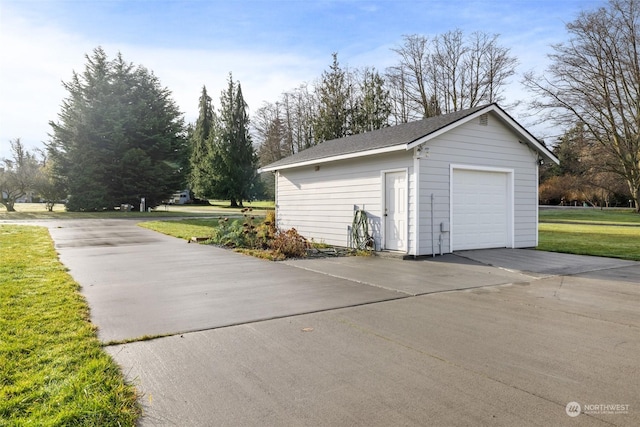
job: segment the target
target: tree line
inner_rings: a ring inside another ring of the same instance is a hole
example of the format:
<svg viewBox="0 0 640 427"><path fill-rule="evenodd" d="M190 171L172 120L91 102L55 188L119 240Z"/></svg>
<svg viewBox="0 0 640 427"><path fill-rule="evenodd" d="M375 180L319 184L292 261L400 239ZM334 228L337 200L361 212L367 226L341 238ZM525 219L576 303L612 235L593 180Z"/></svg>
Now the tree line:
<svg viewBox="0 0 640 427"><path fill-rule="evenodd" d="M264 104L256 111L254 127L259 144L260 162L264 165L328 140L461 110L504 100L503 93L509 78L515 74L515 68L518 62L509 49L499 44L499 35L477 32L466 36L460 29L431 37L416 34L403 36L403 42L392 50L397 56L397 64L381 72L372 67L352 69L340 65L337 52L332 54L332 62L316 82L303 84L282 94L278 101Z"/></svg>
<svg viewBox="0 0 640 427"><path fill-rule="evenodd" d="M526 74L523 82L535 97L530 107L539 112L540 119L567 129L554 148L561 161L561 166L545 171L541 188L541 199L554 203L578 200L594 205L606 206L612 203L624 206L633 206L640 213L640 0L611 0L607 6L581 13L576 20L566 25L571 38L566 42L554 45L550 57L552 64L544 75Z"/></svg>
<svg viewBox="0 0 640 427"><path fill-rule="evenodd" d="M99 210L127 203L136 204L142 196L153 207L173 192L188 187L199 197L228 199L233 206L267 193L272 178L257 180L256 168L331 139L333 139L494 102L503 102L505 85L514 74L517 60L499 41L499 35L476 32L466 36L460 29L434 36L408 35L393 50L398 62L381 73L371 66L355 70L341 65L335 52L330 65L317 80L284 92L276 102L264 103L250 121L240 84L230 76L217 110L203 85L196 124L185 124L168 88L163 88L150 70L124 61L121 55L110 61L100 47L87 57L85 70L63 84L69 95L64 99L58 121L51 121L52 133L46 148L46 177L66 196L68 210ZM604 7L580 13L576 20L566 25L569 41L552 46L551 65L542 75L527 73L521 81L533 96L529 106L542 121L566 129L565 134L551 145L562 162L560 167L543 169L540 200L557 201L580 198L594 204L627 198L640 210L640 94L639 35L640 9L639 0L612 0ZM0 172L1 203L8 208L17 191L7 191L16 181L20 165L14 149L14 159L5 160ZM23 151L20 157L33 164L34 155Z"/></svg>

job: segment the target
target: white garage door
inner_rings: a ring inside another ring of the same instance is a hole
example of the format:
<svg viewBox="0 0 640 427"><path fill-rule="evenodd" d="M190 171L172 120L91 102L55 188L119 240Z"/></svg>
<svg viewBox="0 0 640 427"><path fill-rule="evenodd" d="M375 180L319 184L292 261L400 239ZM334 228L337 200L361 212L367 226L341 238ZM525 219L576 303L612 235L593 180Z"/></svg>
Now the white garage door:
<svg viewBox="0 0 640 427"><path fill-rule="evenodd" d="M452 250L461 250L491 248L510 247L509 228L511 210L509 192L509 174L505 172L481 171L476 170L454 169L452 175L453 180L452 197L452 225L451 230Z"/></svg>

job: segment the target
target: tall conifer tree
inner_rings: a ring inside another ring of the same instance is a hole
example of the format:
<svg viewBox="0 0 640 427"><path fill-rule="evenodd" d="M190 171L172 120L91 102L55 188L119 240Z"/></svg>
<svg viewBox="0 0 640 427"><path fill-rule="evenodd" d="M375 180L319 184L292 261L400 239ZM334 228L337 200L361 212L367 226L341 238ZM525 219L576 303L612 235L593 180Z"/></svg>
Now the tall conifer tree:
<svg viewBox="0 0 640 427"><path fill-rule="evenodd" d="M340 138L351 134L350 123L352 112L350 108L351 89L346 71L341 68L338 62L337 53L332 53L333 61L329 71L323 72L321 84L316 88L319 104L319 108L314 125L314 134L317 142Z"/></svg>
<svg viewBox="0 0 640 427"><path fill-rule="evenodd" d="M184 128L181 114L171 97L170 91L162 87L153 73L142 67L124 61L120 54L113 60L109 61L105 52L98 47L88 59L84 72L80 74L74 72L71 81L63 84L69 95L63 102L58 122L49 122L53 129L52 139L48 145L48 153L56 169L54 175L67 183L69 194L67 209L73 211L110 209L125 203L137 205L143 196L147 206L156 206L165 198L184 185Z"/></svg>
<svg viewBox="0 0 640 427"><path fill-rule="evenodd" d="M258 159L249 131L249 117L246 110L247 105L243 97L240 82L235 83L230 72L227 89L221 93L219 119L220 128L214 146L213 177L213 197L230 200L231 206L242 206L244 200L250 200L255 189L257 178Z"/></svg>
<svg viewBox="0 0 640 427"><path fill-rule="evenodd" d="M364 68L359 84L360 94L356 104L356 108L353 114L353 133L360 133L374 130L389 126L389 118L391 114L391 103L389 93L384 84L384 80L375 69Z"/></svg>
<svg viewBox="0 0 640 427"><path fill-rule="evenodd" d="M208 197L212 196L213 188L213 147L217 133L217 118L213 109L211 97L207 93L206 87L203 86L199 102L199 115L193 132L190 137L191 147L190 164L191 168L189 181L192 191L199 197Z"/></svg>

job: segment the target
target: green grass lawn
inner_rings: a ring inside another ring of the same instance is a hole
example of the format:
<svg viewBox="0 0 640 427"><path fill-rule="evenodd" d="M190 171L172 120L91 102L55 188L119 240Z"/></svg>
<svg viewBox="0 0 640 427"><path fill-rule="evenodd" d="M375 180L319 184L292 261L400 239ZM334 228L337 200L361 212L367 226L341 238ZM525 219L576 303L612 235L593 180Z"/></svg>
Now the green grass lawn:
<svg viewBox="0 0 640 427"><path fill-rule="evenodd" d="M149 219L156 217L205 217L225 215L241 215L241 208L231 208L228 201L212 201L210 205L160 205L151 212L141 212L137 211L127 212L114 211L96 212L66 212L64 205L55 205L53 212L48 212L44 204L40 203L19 203L15 205L16 212L8 212L0 206L0 220L30 220L53 219L131 218ZM264 216L267 211L275 209L273 201L256 201L244 203L246 207L252 207L254 215Z"/></svg>
<svg viewBox="0 0 640 427"><path fill-rule="evenodd" d="M138 224L140 226L146 228L171 236L183 239L190 239L193 237L208 237L212 235L213 229L219 226L219 218L214 219L188 219L165 221L148 221ZM231 216L228 216L232 220L235 218ZM242 218L241 216L237 216L236 219Z"/></svg>
<svg viewBox="0 0 640 427"><path fill-rule="evenodd" d="M96 335L95 327L90 323L88 306L78 291L78 287L58 259L47 230L39 227L0 225L0 426L134 426L140 413L134 387L125 383L120 369L103 349Z"/></svg>
<svg viewBox="0 0 640 427"><path fill-rule="evenodd" d="M597 208L575 209L541 209L539 212L539 221L542 223L550 222L557 223L566 223L570 222L579 223L604 224L640 225L640 214L636 213L629 209L601 209Z"/></svg>
<svg viewBox="0 0 640 427"><path fill-rule="evenodd" d="M640 215L629 210L573 209L542 209L539 215L539 250L627 259L640 261Z"/></svg>

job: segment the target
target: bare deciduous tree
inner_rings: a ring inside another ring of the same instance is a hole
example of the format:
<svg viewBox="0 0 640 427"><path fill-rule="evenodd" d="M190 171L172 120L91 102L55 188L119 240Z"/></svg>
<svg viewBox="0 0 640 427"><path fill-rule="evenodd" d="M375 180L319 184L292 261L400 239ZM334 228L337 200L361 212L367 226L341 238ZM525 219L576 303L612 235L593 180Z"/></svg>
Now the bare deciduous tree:
<svg viewBox="0 0 640 427"><path fill-rule="evenodd" d="M532 106L544 112L542 118L558 125L570 126L577 121L583 125L590 139L601 146L605 155L601 157L601 170L615 172L626 181L637 211L640 212L640 11L640 2L636 0L611 0L607 6L588 12L582 12L575 21L566 25L571 37L569 42L553 45L554 52L550 56L552 63L543 77L529 73L525 76L524 83L537 97Z"/></svg>
<svg viewBox="0 0 640 427"><path fill-rule="evenodd" d="M510 55L510 50L498 44L499 35L476 32L467 37L458 29L430 38L419 35L404 36L402 45L392 50L399 55L399 63L387 70L387 78L390 83L396 122L408 121L417 114L424 118L469 108L486 103L499 102L508 79L514 74L518 59Z"/></svg>
<svg viewBox="0 0 640 427"><path fill-rule="evenodd" d="M518 60L510 54L510 49L498 45L498 34L491 35L481 32L475 32L470 37L465 68L469 74L468 81L469 93L468 97L470 106L475 106L485 102L491 103L504 101L503 92L508 79L514 75Z"/></svg>
<svg viewBox="0 0 640 427"><path fill-rule="evenodd" d="M469 47L465 45L462 32L459 30L454 30L438 36L434 40L433 50L434 54L432 63L433 71L436 76L435 86L439 88L438 92L442 110L447 113L465 108L465 100L472 91L470 84L467 80L469 72L465 68L469 66L468 56Z"/></svg>
<svg viewBox="0 0 640 427"><path fill-rule="evenodd" d="M17 200L26 195L28 192L33 190L40 171L40 164L35 154L26 149L18 137L17 139L10 141L11 153L12 157L1 159L0 174L0 205L4 206L9 213L15 211L15 204Z"/></svg>
<svg viewBox="0 0 640 427"><path fill-rule="evenodd" d="M55 168L51 160L47 159L46 152L38 150L39 153L42 159L42 162L33 185L35 193L40 197L41 202L44 202L47 210L51 213L56 203L64 203L63 200L67 197L66 184L64 180L55 175Z"/></svg>
<svg viewBox="0 0 640 427"><path fill-rule="evenodd" d="M314 94L309 89L308 84L302 84L297 88L290 92L283 93L281 101L282 108L283 120L285 127L285 137L291 153L295 153L315 145L313 126L317 109L317 101Z"/></svg>
<svg viewBox="0 0 640 427"><path fill-rule="evenodd" d="M291 146L287 140L287 130L284 122L282 119L282 110L280 102L274 103L266 103L258 109L254 117L253 125L257 138L260 143L258 150L258 154L261 165L267 165L291 154Z"/></svg>
<svg viewBox="0 0 640 427"><path fill-rule="evenodd" d="M409 122L417 112L422 119L440 114L433 110L432 100L437 98L437 83L433 75L434 70L431 64L432 56L428 38L421 35L405 35L401 46L391 49L399 55L399 64L390 68L387 72L389 80L398 96L394 98L395 102L400 101L399 110L403 112L399 122Z"/></svg>
<svg viewBox="0 0 640 427"><path fill-rule="evenodd" d="M414 112L410 105L408 97L407 78L408 80L407 72L402 66L391 68L386 71L386 81L388 82L389 94L391 105L391 117L394 124L398 124L407 123L413 119Z"/></svg>

